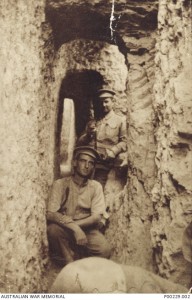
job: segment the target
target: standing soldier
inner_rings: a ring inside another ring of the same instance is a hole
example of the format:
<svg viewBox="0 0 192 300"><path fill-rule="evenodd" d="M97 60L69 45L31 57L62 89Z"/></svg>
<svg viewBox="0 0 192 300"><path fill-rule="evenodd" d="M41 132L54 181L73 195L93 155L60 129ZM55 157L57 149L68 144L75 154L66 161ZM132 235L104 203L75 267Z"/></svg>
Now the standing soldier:
<svg viewBox="0 0 192 300"><path fill-rule="evenodd" d="M112 167L116 166L120 167L123 163L123 159L121 159L121 155L126 152L127 148L126 133L126 121L125 117L116 114L113 109L113 103L115 92L110 89L100 89L98 92L99 103L101 106L102 113L99 119L94 123L93 121L88 123L85 133L80 137L78 141L78 145L93 145L95 140L95 146L100 156L100 160L98 162L96 166L95 173L95 179L101 183L104 188L107 178L109 172Z"/></svg>

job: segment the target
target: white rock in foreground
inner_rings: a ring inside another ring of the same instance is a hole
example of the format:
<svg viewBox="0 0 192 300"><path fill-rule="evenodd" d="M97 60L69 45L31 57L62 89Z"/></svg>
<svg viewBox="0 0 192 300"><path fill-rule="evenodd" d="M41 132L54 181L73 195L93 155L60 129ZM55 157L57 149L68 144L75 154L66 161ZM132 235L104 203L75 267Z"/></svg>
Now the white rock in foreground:
<svg viewBox="0 0 192 300"><path fill-rule="evenodd" d="M73 262L64 267L58 275L49 292L52 293L187 293L187 289L184 287L162 278L141 268L133 266L125 266L103 258L94 257L90 257L79 260Z"/></svg>

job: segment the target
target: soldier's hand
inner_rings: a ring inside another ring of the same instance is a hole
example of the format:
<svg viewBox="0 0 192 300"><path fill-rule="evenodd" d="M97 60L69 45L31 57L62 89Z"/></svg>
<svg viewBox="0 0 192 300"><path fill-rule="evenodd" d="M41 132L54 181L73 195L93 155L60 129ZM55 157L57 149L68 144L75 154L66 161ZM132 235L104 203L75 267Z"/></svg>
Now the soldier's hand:
<svg viewBox="0 0 192 300"><path fill-rule="evenodd" d="M79 226L79 228L75 230L74 235L77 245L86 245L88 241L87 242L87 238L85 234L81 228Z"/></svg>
<svg viewBox="0 0 192 300"><path fill-rule="evenodd" d="M107 157L110 158L115 158L115 155L113 151L109 149L106 149Z"/></svg>

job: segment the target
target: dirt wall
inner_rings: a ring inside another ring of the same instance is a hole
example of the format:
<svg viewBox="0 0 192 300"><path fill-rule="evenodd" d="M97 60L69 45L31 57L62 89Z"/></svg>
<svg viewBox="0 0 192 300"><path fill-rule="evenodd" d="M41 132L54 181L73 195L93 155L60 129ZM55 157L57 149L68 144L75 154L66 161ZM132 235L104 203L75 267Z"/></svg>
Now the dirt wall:
<svg viewBox="0 0 192 300"><path fill-rule="evenodd" d="M154 125L153 96L154 72L155 38L150 37L138 39L132 38L126 40L127 47L129 47L127 58L129 67L128 72L127 93L128 103L127 107L128 137L128 161L127 182L126 186L118 184L115 192L115 182L108 183L109 197L111 202L113 202L109 228L107 230L107 235L113 247L113 258L119 262L134 265L138 265L148 269L153 269L153 254L151 244L150 230L153 212L153 205L151 199L151 190L153 186L156 173L154 158L156 149L154 138ZM142 52L139 51L142 47Z"/></svg>
<svg viewBox="0 0 192 300"><path fill-rule="evenodd" d="M154 107L156 114L157 129L155 135L157 146L157 152L155 160L158 172L156 182L153 191L153 199L155 211L151 232L153 245L155 252L155 258L160 274L168 277L175 281L187 284L191 279L191 266L185 262L181 251L182 241L182 235L185 227L191 219L192 209L191 194L192 190L191 179L192 162L191 161L192 140L191 129L191 111L192 107L191 90L191 34L191 14L190 1L165 1L160 1L158 21L158 41L156 47L156 68L155 89L154 87L155 97Z"/></svg>
<svg viewBox="0 0 192 300"><path fill-rule="evenodd" d="M52 171L44 173L44 166L48 166L48 134L42 134L45 124L49 127L46 115L47 106L44 102L44 92L45 86L43 82L42 65L43 59L41 25L44 20L44 1L33 2L35 1L14 0L0 3L0 12L1 50L0 54L1 66L1 115L0 119L1 143L0 149L2 158L1 165L1 180L0 245L0 258L1 262L0 277L0 292L29 292L42 291L44 282L42 275L47 262L47 247L45 213L45 200L47 196L47 187Z"/></svg>

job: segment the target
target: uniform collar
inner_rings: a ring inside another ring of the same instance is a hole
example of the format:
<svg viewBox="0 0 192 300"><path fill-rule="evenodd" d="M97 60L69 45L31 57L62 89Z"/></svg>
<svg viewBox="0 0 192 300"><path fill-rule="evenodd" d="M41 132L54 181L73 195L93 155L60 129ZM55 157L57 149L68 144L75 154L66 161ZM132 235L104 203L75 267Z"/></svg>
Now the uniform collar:
<svg viewBox="0 0 192 300"><path fill-rule="evenodd" d="M88 179L84 179L84 180L80 182L77 177L76 179L74 175L72 177L72 181L77 185L80 187L83 187L87 185L88 183Z"/></svg>
<svg viewBox="0 0 192 300"><path fill-rule="evenodd" d="M113 109L102 119L106 121L107 121L112 117L114 116L114 113Z"/></svg>

